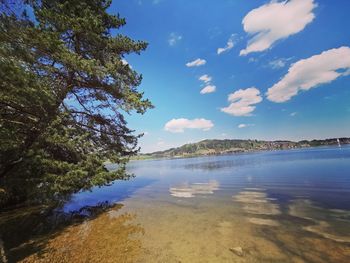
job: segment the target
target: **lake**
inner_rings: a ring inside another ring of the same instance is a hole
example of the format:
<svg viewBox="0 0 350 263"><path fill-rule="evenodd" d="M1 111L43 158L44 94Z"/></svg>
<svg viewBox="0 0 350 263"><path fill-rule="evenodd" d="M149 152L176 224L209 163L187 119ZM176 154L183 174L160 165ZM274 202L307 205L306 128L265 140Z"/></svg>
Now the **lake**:
<svg viewBox="0 0 350 263"><path fill-rule="evenodd" d="M91 219L70 225L43 239L37 248L20 259L25 262L281 262L350 262L350 146L340 147L316 148L263 152L169 160L132 161L127 169L137 177L127 181L118 181L108 187L98 188L75 195L62 209L67 212L105 202L118 204Z"/></svg>

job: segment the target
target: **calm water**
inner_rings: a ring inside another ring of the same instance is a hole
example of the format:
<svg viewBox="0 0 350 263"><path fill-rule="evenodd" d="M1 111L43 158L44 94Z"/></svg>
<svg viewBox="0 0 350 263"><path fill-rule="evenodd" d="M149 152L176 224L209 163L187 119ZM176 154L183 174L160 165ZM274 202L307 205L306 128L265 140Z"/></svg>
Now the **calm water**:
<svg viewBox="0 0 350 263"><path fill-rule="evenodd" d="M350 147L346 146L341 148L333 147L243 154L170 160L138 161L130 163L129 170L137 176L129 181L119 181L110 186L75 195L63 209L67 212L106 201L119 204L118 206L92 220L70 226L46 239L39 251L35 251L23 259L24 262L133 262L350 262Z"/></svg>

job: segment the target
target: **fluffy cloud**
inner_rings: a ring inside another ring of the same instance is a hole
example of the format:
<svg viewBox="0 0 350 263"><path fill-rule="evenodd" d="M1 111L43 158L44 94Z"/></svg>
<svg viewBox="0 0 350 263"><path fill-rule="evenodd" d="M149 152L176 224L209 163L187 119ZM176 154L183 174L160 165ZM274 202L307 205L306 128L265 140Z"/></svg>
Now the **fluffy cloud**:
<svg viewBox="0 0 350 263"><path fill-rule="evenodd" d="M206 74L201 76L200 75L199 80L200 80L206 83L209 83L212 79L213 78Z"/></svg>
<svg viewBox="0 0 350 263"><path fill-rule="evenodd" d="M350 48L345 46L336 49L332 49L313 56L309 58L300 60L292 65L289 69L287 74L278 82L268 89L267 96L270 101L281 103L287 101L297 94L301 90L308 90L322 84L329 83L341 76L348 75L350 72Z"/></svg>
<svg viewBox="0 0 350 263"><path fill-rule="evenodd" d="M195 60L187 63L186 64L187 67L192 67L204 65L206 64L206 60L198 58L198 59Z"/></svg>
<svg viewBox="0 0 350 263"><path fill-rule="evenodd" d="M180 133L184 132L184 129L200 129L206 131L212 128L214 125L211 120L207 120L203 118L190 120L185 118L180 118L178 119L173 119L167 122L164 127L165 130L171 132L176 133Z"/></svg>
<svg viewBox="0 0 350 263"><path fill-rule="evenodd" d="M211 77L206 74L199 77L199 80L203 81L206 85L200 92L200 94L203 94L212 93L216 91L216 86L211 84L210 83L212 79L212 77Z"/></svg>
<svg viewBox="0 0 350 263"><path fill-rule="evenodd" d="M297 112L294 112L290 113L290 116L293 117L297 115Z"/></svg>
<svg viewBox="0 0 350 263"><path fill-rule="evenodd" d="M254 124L239 124L238 127L238 128L242 129L240 128L244 128L254 126Z"/></svg>
<svg viewBox="0 0 350 263"><path fill-rule="evenodd" d="M224 52L228 51L233 48L235 43L234 42L234 36L233 34L227 42L226 46L223 48L218 48L217 50L217 54L219 55Z"/></svg>
<svg viewBox="0 0 350 263"><path fill-rule="evenodd" d="M177 41L178 43L182 38L182 36L177 34L177 33L172 32L169 37L168 40L169 45L172 46L176 45Z"/></svg>
<svg viewBox="0 0 350 263"><path fill-rule="evenodd" d="M203 88L200 92L202 94L212 93L216 91L216 86L214 85L207 85L207 86Z"/></svg>
<svg viewBox="0 0 350 263"><path fill-rule="evenodd" d="M303 30L307 24L308 24L314 20L315 16L312 11L318 5L312 0L292 0L279 2L274 0L269 3L252 10L245 16L242 22L244 29L248 34L253 35L252 39L248 43L246 49L241 50L240 55L246 55L252 52L264 51L272 46L275 41L286 38Z"/></svg>
<svg viewBox="0 0 350 263"><path fill-rule="evenodd" d="M260 95L260 91L254 87L253 87L245 89L241 89L233 93L229 94L228 99L229 103L231 104L227 107L221 108L221 111L229 114L235 116L250 116L253 111L254 111L256 107L252 105L262 102L262 98Z"/></svg>

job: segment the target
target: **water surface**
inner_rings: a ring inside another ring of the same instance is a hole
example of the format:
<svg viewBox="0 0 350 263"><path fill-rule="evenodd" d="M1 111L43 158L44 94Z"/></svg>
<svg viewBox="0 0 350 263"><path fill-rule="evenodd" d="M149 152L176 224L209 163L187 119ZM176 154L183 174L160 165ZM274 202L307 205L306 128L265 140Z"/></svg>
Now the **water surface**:
<svg viewBox="0 0 350 263"><path fill-rule="evenodd" d="M73 211L85 206L107 201L119 205L91 220L70 226L57 234L48 238L39 252L33 253L21 260L26 262L70 261L81 262L278 262L350 262L350 146L340 147L331 147L265 152L171 160L136 161L129 164L129 171L137 176L129 181L119 181L109 187L97 188L92 191L78 194L64 207L64 211Z"/></svg>

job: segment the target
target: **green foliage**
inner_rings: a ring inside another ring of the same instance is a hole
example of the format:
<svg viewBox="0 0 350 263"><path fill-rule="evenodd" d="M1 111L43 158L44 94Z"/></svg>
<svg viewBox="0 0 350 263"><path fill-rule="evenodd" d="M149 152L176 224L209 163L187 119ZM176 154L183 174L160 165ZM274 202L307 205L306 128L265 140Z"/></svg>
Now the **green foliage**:
<svg viewBox="0 0 350 263"><path fill-rule="evenodd" d="M268 141L227 139L223 140L204 140L196 143L186 144L180 147L170 149L147 154L141 154L134 158L138 159L168 158L177 158L198 156L205 155L230 154L233 153L267 150L276 150L297 148L322 146L333 145L338 145L338 139L340 144L350 144L350 138L338 138L340 139L332 138L334 139L316 140L309 141L305 140L297 142L289 141Z"/></svg>
<svg viewBox="0 0 350 263"><path fill-rule="evenodd" d="M116 30L125 24L125 20L117 16L108 14L107 10L111 1L95 0L64 1L60 0L31 0L15 5L5 1L1 1L0 32L0 141L0 203L15 203L28 200L39 202L50 200L63 200L73 193L93 187L105 185L116 179L124 179L129 177L125 172L125 164L130 156L137 152L137 140L139 136L129 129L123 115L135 112L143 114L146 110L153 107L149 100L143 98L143 93L138 92L137 87L143 78L122 61L125 54L140 53L148 46L145 42L133 40L120 34L112 34L112 30ZM106 160L119 163L117 171L109 171L103 166ZM33 17L26 16L27 12L33 12Z"/></svg>

